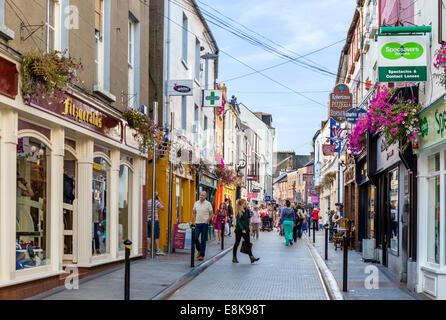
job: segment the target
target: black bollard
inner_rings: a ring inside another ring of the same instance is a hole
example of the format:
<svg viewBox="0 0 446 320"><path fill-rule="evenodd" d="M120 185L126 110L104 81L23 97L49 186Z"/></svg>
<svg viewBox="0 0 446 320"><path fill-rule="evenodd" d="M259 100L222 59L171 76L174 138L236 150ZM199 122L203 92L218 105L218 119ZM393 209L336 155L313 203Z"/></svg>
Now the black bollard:
<svg viewBox="0 0 446 320"><path fill-rule="evenodd" d="M195 226L193 223L191 226L192 231L191 248L191 268L194 268L195 244Z"/></svg>
<svg viewBox="0 0 446 320"><path fill-rule="evenodd" d="M324 225L325 231L325 260L328 260L328 224L326 224Z"/></svg>
<svg viewBox="0 0 446 320"><path fill-rule="evenodd" d="M313 243L315 243L315 234L317 221L313 220Z"/></svg>
<svg viewBox="0 0 446 320"><path fill-rule="evenodd" d="M225 223L225 219L222 219L221 222L221 250L224 250L224 231Z"/></svg>
<svg viewBox="0 0 446 320"><path fill-rule="evenodd" d="M349 291L347 289L347 276L348 258L348 235L346 234L344 234L343 239L343 243L344 249L343 247L344 253L343 258L343 291L345 292Z"/></svg>
<svg viewBox="0 0 446 320"><path fill-rule="evenodd" d="M133 241L127 240L125 242L124 240L125 250L125 278L124 295L124 299L126 300L130 300L130 253L132 242Z"/></svg>

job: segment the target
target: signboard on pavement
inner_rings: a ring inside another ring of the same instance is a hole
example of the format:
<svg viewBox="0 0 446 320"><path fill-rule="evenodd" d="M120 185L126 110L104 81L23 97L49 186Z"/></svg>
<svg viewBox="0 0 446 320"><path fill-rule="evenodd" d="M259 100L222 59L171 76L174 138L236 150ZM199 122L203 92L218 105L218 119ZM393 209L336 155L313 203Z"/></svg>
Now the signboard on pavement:
<svg viewBox="0 0 446 320"><path fill-rule="evenodd" d="M189 223L178 223L180 224L175 224L174 229L174 233L173 248L178 249L190 249L191 245L192 231Z"/></svg>

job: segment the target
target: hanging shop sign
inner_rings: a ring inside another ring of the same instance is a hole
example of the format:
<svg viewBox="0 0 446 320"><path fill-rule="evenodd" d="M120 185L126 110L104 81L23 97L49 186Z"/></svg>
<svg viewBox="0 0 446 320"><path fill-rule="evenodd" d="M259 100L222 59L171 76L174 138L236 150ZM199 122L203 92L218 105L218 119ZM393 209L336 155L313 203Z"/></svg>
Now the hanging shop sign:
<svg viewBox="0 0 446 320"><path fill-rule="evenodd" d="M248 193L247 196L247 198L252 199L257 199L258 195L259 194L253 193Z"/></svg>
<svg viewBox="0 0 446 320"><path fill-rule="evenodd" d="M221 107L223 103L223 94L222 90L203 90L203 107Z"/></svg>
<svg viewBox="0 0 446 320"><path fill-rule="evenodd" d="M0 56L0 94L8 97L14 100L18 93L18 84L19 74L17 70L16 64L5 59Z"/></svg>
<svg viewBox="0 0 446 320"><path fill-rule="evenodd" d="M378 38L378 66L379 82L418 82L427 81L427 70L428 54L430 53L429 44L429 35L406 35L396 34L394 35L380 35Z"/></svg>
<svg viewBox="0 0 446 320"><path fill-rule="evenodd" d="M329 117L334 119L335 121L340 122L345 121L346 111L352 108L352 103L353 97L351 93L349 92L349 88L344 84L338 84L330 95L330 106Z"/></svg>
<svg viewBox="0 0 446 320"><path fill-rule="evenodd" d="M334 152L341 152L342 146L342 134L345 130L346 129L341 127L341 123L336 122L334 119L330 118L330 145L334 145L335 147Z"/></svg>
<svg viewBox="0 0 446 320"><path fill-rule="evenodd" d="M120 119L108 114L88 103L66 92L62 97L56 96L51 96L45 97L39 96L32 98L30 102L25 102L29 105L80 126L100 134L118 142L122 142L123 138L123 125Z"/></svg>
<svg viewBox="0 0 446 320"><path fill-rule="evenodd" d="M319 197L317 196L312 196L312 201L310 202L315 203L319 203Z"/></svg>
<svg viewBox="0 0 446 320"><path fill-rule="evenodd" d="M307 183L313 182L313 174L303 174L303 180L306 184Z"/></svg>
<svg viewBox="0 0 446 320"><path fill-rule="evenodd" d="M329 156L334 155L336 146L334 145L327 144L323 144L322 147L323 155L325 156Z"/></svg>
<svg viewBox="0 0 446 320"><path fill-rule="evenodd" d="M396 142L389 146L383 137L384 136L379 136L377 144L377 172L384 169L388 168L400 160L399 155L399 144L400 143Z"/></svg>
<svg viewBox="0 0 446 320"><path fill-rule="evenodd" d="M350 122L348 123L356 124L357 120L358 120L364 116L368 112L363 109L350 108L346 113L346 121Z"/></svg>
<svg viewBox="0 0 446 320"><path fill-rule="evenodd" d="M420 148L416 151L419 152L425 150L429 148L434 147L446 141L446 104L443 96L442 96L429 106L420 112L421 126L421 131Z"/></svg>
<svg viewBox="0 0 446 320"><path fill-rule="evenodd" d="M193 80L172 80L168 82L168 89L167 87L168 96L192 96L193 94Z"/></svg>

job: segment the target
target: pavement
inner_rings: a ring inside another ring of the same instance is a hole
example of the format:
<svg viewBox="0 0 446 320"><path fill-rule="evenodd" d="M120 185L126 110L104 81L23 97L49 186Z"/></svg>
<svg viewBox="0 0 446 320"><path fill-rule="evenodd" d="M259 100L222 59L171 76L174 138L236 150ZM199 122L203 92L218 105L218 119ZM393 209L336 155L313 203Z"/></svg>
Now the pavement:
<svg viewBox="0 0 446 320"><path fill-rule="evenodd" d="M414 294L409 291L406 284L395 280L389 270L380 264L363 261L361 253L354 250L348 250L348 271L347 292L342 292L343 286L343 250L335 250L333 243L329 242L328 247L328 260L325 260L325 230L316 231L315 243L313 245L313 231L308 239L308 241L317 251L334 277L343 295L345 300L431 300L422 294ZM372 281L367 277L371 275L372 269L378 275L377 288L371 289Z"/></svg>

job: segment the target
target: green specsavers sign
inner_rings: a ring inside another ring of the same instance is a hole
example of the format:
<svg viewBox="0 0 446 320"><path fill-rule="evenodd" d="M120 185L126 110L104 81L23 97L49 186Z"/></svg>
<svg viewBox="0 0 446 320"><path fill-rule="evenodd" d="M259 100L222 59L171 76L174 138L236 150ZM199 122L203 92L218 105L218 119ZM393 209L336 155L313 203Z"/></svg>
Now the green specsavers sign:
<svg viewBox="0 0 446 320"><path fill-rule="evenodd" d="M378 36L378 64L379 82L414 82L427 81L427 63L429 38L425 35L395 35L391 36Z"/></svg>
<svg viewBox="0 0 446 320"><path fill-rule="evenodd" d="M424 109L420 112L421 127L421 131L422 135L420 141L420 151L422 151L446 142L446 102L443 96L437 100L429 106Z"/></svg>

